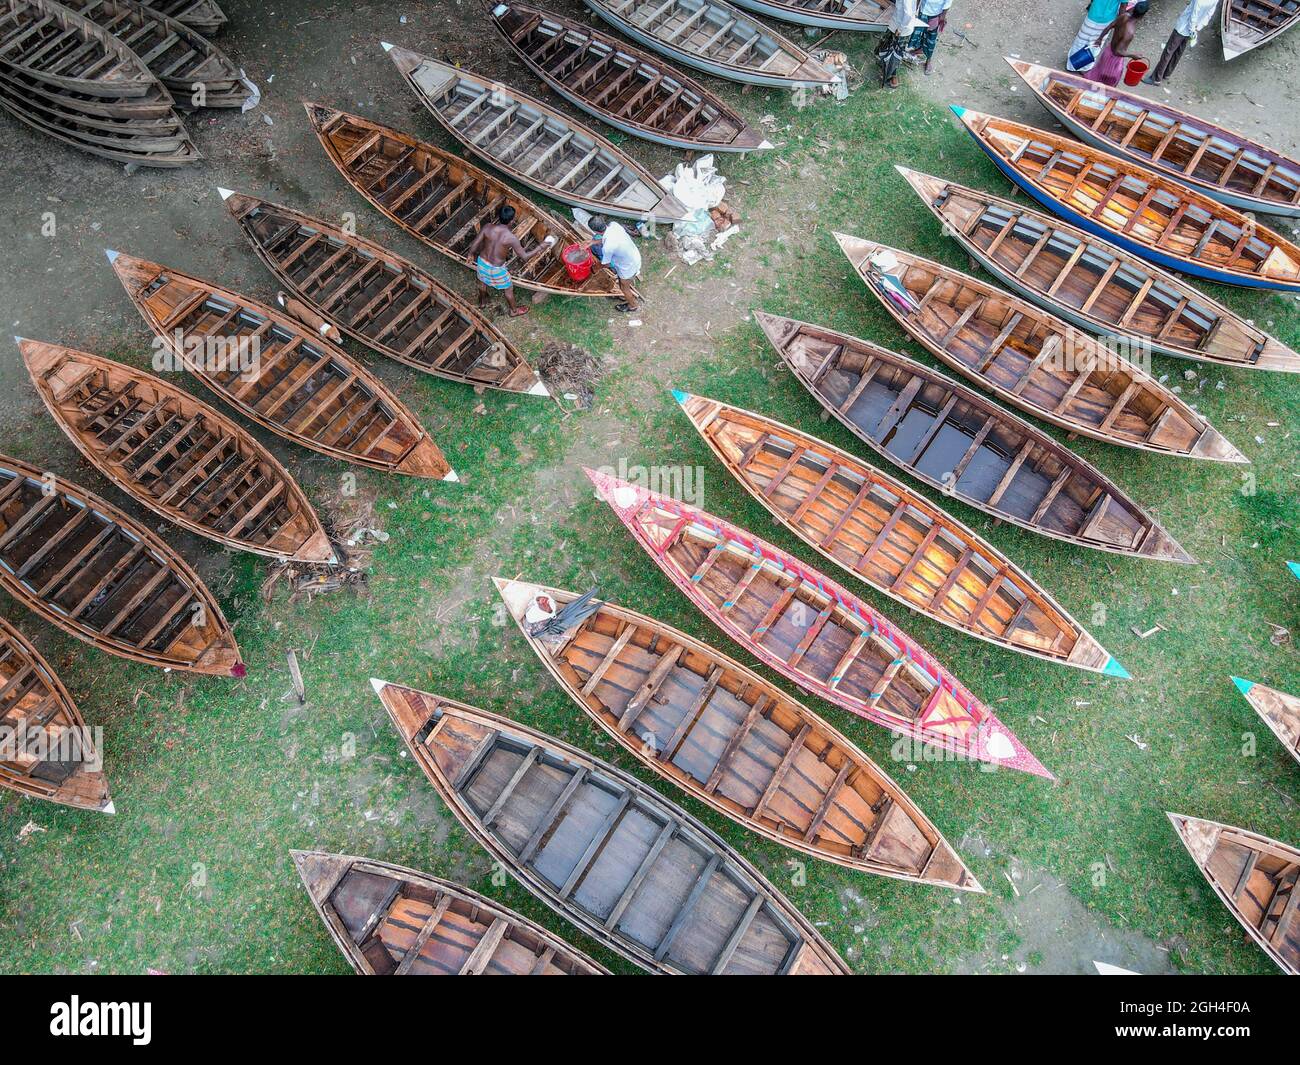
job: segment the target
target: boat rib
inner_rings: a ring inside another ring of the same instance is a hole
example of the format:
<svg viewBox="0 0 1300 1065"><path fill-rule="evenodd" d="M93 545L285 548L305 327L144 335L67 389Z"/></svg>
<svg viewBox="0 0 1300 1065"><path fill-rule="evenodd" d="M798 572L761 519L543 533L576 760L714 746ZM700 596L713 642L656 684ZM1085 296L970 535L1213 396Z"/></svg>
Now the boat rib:
<svg viewBox="0 0 1300 1065"><path fill-rule="evenodd" d="M340 173L378 210L401 228L461 265L473 268L466 255L481 226L494 220L500 207L513 206L517 215L511 227L527 253L555 237L551 247L520 266L508 259L513 282L519 287L562 295L613 296L619 293L614 275L607 267L596 265L585 281L572 280L560 256L565 246L583 242L573 227L535 205L505 183L466 162L458 156L383 125L313 103L305 103L307 114L325 151Z"/></svg>
<svg viewBox="0 0 1300 1065"><path fill-rule="evenodd" d="M1173 813L1167 814L1177 834L1217 896L1271 960L1290 976L1300 974L1300 849L1245 829Z"/></svg>
<svg viewBox="0 0 1300 1065"><path fill-rule="evenodd" d="M93 737L69 692L37 650L14 626L0 617L0 786L27 796L90 811L115 813Z"/></svg>
<svg viewBox="0 0 1300 1065"><path fill-rule="evenodd" d="M21 338L18 345L33 383L57 424L93 466L142 504L172 522L226 546L282 560L333 564L337 559L312 506L294 479L264 446L229 417L153 375L101 357L56 345Z"/></svg>
<svg viewBox="0 0 1300 1065"><path fill-rule="evenodd" d="M1125 89L1107 86L1077 75L1010 58L1006 60L1047 109L1080 140L1161 174L1239 210L1300 217L1300 163L1241 134Z"/></svg>
<svg viewBox="0 0 1300 1065"><path fill-rule="evenodd" d="M1232 677L1234 684L1250 705L1266 724L1291 756L1300 763L1300 697L1237 677Z"/></svg>
<svg viewBox="0 0 1300 1065"><path fill-rule="evenodd" d="M0 63L8 69L20 71L59 90L113 99L156 95L162 89L159 82L134 51L110 32L68 7L48 0L0 0Z"/></svg>
<svg viewBox="0 0 1300 1065"><path fill-rule="evenodd" d="M182 557L149 530L100 497L42 470L7 456L0 456L0 585L24 605L64 631L104 651L158 667L241 678L245 673L232 630L214 597Z"/></svg>
<svg viewBox="0 0 1300 1065"><path fill-rule="evenodd" d="M977 509L1037 533L1085 547L1142 558L1181 563L1196 562L1171 535L1096 468L1043 433L986 398L928 367L864 340L806 323L755 311L756 320L794 374L826 410L867 445L921 481Z"/></svg>
<svg viewBox="0 0 1300 1065"><path fill-rule="evenodd" d="M1127 672L1097 641L1018 566L951 515L876 468L812 436L759 414L711 399L674 392L687 417L731 475L782 524L820 554L873 588L935 621L1008 650L1106 675L1128 677Z"/></svg>
<svg viewBox="0 0 1300 1065"><path fill-rule="evenodd" d="M201 34L210 37L221 29L228 20L216 0L149 0L145 5L190 27Z"/></svg>
<svg viewBox="0 0 1300 1065"><path fill-rule="evenodd" d="M317 851L290 850L291 856L315 909L337 945L357 973L365 975L609 975L605 968L530 920L461 885L395 864Z"/></svg>
<svg viewBox="0 0 1300 1065"><path fill-rule="evenodd" d="M110 250L108 259L143 318L176 360L245 416L286 439L326 455L382 471L446 480L456 480L445 458L411 411L374 375L333 344L295 320L264 305L184 273Z"/></svg>
<svg viewBox="0 0 1300 1065"><path fill-rule="evenodd" d="M867 289L877 298L903 329L934 356L1007 403L1066 430L1116 445L1180 457L1244 464L1250 462L1202 416L1137 363L1032 304L969 275L905 251L836 232L837 242Z"/></svg>
<svg viewBox="0 0 1300 1065"><path fill-rule="evenodd" d="M713 75L730 80L787 89L833 86L841 77L813 58L808 52L724 0L585 0L590 9L625 35L664 56Z"/></svg>
<svg viewBox="0 0 1300 1065"><path fill-rule="evenodd" d="M661 58L577 21L527 4L503 1L490 8L494 25L538 78L575 106L619 130L647 140L689 150L732 152L769 149L773 146L734 109L703 84L666 65Z"/></svg>
<svg viewBox="0 0 1300 1065"><path fill-rule="evenodd" d="M1300 0L1224 0L1220 10L1221 41L1225 62L1270 42L1282 33L1300 22Z"/></svg>
<svg viewBox="0 0 1300 1065"><path fill-rule="evenodd" d="M953 110L972 137L1009 180L1063 219L1164 267L1217 283L1300 293L1300 247L1233 208L1148 169L1075 140L1001 118L953 106Z"/></svg>
<svg viewBox="0 0 1300 1065"><path fill-rule="evenodd" d="M493 580L526 640L559 684L608 734L655 772L750 831L806 854L867 873L936 886L979 892L984 891L940 832L887 774L826 721L730 658L659 621L607 602L561 631L540 631L525 619L541 598L561 611L579 598L575 593L524 582Z"/></svg>
<svg viewBox="0 0 1300 1065"><path fill-rule="evenodd" d="M639 545L698 610L756 658L798 686L851 713L910 738L966 758L1055 779L1003 723L926 650L853 593L778 548L706 512L590 469L587 476Z"/></svg>
<svg viewBox="0 0 1300 1065"><path fill-rule="evenodd" d="M320 219L265 200L220 189L228 210L265 266L314 313L373 350L421 372L470 385L543 396L550 394L518 349L479 312L416 265L377 244Z"/></svg>
<svg viewBox="0 0 1300 1065"><path fill-rule="evenodd" d="M652 174L602 135L515 88L388 43L382 45L418 99L466 151L483 159L514 180L561 202L605 215L669 224L690 220L690 213L675 197L663 191Z"/></svg>
<svg viewBox="0 0 1300 1065"><path fill-rule="evenodd" d="M1228 367L1300 373L1300 355L1185 281L1110 243L1050 216L988 193L897 166L899 171L951 237L1005 286L1077 326L1100 335L1135 337L1160 353Z"/></svg>
<svg viewBox="0 0 1300 1065"><path fill-rule="evenodd" d="M518 723L433 694L374 679L372 685L432 786L470 834L542 901L599 942L654 974L849 975L847 966L804 917L738 853L700 821L630 775L559 740Z"/></svg>

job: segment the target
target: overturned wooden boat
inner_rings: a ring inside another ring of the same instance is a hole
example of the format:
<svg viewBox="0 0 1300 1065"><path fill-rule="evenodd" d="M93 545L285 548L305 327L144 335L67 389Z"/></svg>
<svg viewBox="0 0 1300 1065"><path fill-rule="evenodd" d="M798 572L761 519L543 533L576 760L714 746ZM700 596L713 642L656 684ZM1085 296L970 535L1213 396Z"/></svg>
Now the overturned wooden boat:
<svg viewBox="0 0 1300 1065"><path fill-rule="evenodd" d="M466 254L482 225L494 220L500 207L513 206L517 215L511 227L527 253L554 237L551 247L518 267L513 258L507 262L513 282L520 287L561 295L614 296L619 291L612 271L597 264L583 282L573 281L560 258L564 247L583 241L571 226L532 203L503 182L449 152L372 121L309 102L306 111L326 154L346 179L386 217L418 239L472 270Z"/></svg>
<svg viewBox="0 0 1300 1065"><path fill-rule="evenodd" d="M428 779L465 828L507 869L544 902L602 944L653 974L849 975L848 967L812 926L754 867L704 824L636 778L553 737L459 702L375 679L373 687Z"/></svg>
<svg viewBox="0 0 1300 1065"><path fill-rule="evenodd" d="M859 597L779 548L711 514L588 468L589 479L646 553L701 612L756 658L800 687L851 713L908 737L965 758L1055 779L988 708L922 647Z"/></svg>
<svg viewBox="0 0 1300 1065"><path fill-rule="evenodd" d="M76 808L111 814L115 812L93 736L69 692L36 648L11 624L0 617L0 786L30 797L42 799Z"/></svg>
<svg viewBox="0 0 1300 1065"><path fill-rule="evenodd" d="M789 23L832 30L867 32L885 32L889 27L894 5L890 0L735 0L737 6Z"/></svg>
<svg viewBox="0 0 1300 1065"><path fill-rule="evenodd" d="M284 560L335 563L334 550L314 510L295 480L260 442L231 419L186 392L149 373L94 355L51 344L20 338L19 347L33 383L58 425L93 466L142 504L181 527L230 547Z"/></svg>
<svg viewBox="0 0 1300 1065"><path fill-rule="evenodd" d="M661 188L648 170L599 133L513 87L385 42L383 47L417 97L466 151L480 157L514 180L556 200L600 214L670 224L690 219L686 206Z"/></svg>
<svg viewBox="0 0 1300 1065"><path fill-rule="evenodd" d="M447 480L457 480L442 453L411 411L373 374L334 345L295 320L267 306L181 272L110 250L108 259L143 318L179 364L250 419L286 439L326 455L382 471Z"/></svg>
<svg viewBox="0 0 1300 1065"><path fill-rule="evenodd" d="M1179 838L1218 897L1262 950L1287 974L1300 976L1300 849L1241 828L1167 812Z"/></svg>
<svg viewBox="0 0 1300 1065"><path fill-rule="evenodd" d="M952 107L967 130L1008 179L1040 203L1069 222L1167 268L1217 283L1300 293L1300 247L1234 209L1151 170L1080 142L1005 119Z"/></svg>
<svg viewBox="0 0 1300 1065"><path fill-rule="evenodd" d="M101 498L54 475L7 456L0 456L0 585L24 605L64 631L104 651L158 667L242 678L245 672L232 631L214 597L182 557L156 535Z"/></svg>
<svg viewBox="0 0 1300 1065"><path fill-rule="evenodd" d="M1270 42L1300 21L1300 0L1224 0L1220 10L1221 41L1225 62Z"/></svg>
<svg viewBox="0 0 1300 1065"><path fill-rule="evenodd" d="M872 466L816 438L764 416L711 399L674 392L688 418L729 472L790 531L831 561L884 594L942 624L1004 648L1065 665L1119 677L1130 675L1097 641L1018 566L958 520L916 492Z"/></svg>
<svg viewBox="0 0 1300 1065"><path fill-rule="evenodd" d="M934 356L1009 404L1063 429L1112 444L1179 457L1245 464L1249 461L1200 414L1137 363L1036 306L993 285L929 259L838 232L835 237L866 288L875 295L903 329Z"/></svg>
<svg viewBox="0 0 1300 1065"><path fill-rule="evenodd" d="M137 54L182 105L206 108L241 108L251 94L239 69L228 56L194 29L134 0L58 0L61 4L106 30Z"/></svg>
<svg viewBox="0 0 1300 1065"><path fill-rule="evenodd" d="M188 26L206 36L211 36L220 30L229 20L215 0L147 0L145 5Z"/></svg>
<svg viewBox="0 0 1300 1065"><path fill-rule="evenodd" d="M1300 762L1300 698L1284 692L1234 676L1233 683L1282 744L1291 756Z"/></svg>
<svg viewBox="0 0 1300 1065"><path fill-rule="evenodd" d="M1098 334L1136 338L1160 353L1229 367L1300 373L1300 355L1182 279L1102 239L1045 214L991 194L898 166L898 171L961 247L1004 285L1073 324Z"/></svg>
<svg viewBox="0 0 1300 1065"><path fill-rule="evenodd" d="M821 327L756 311L755 318L796 377L826 409L867 445L921 481L978 509L1039 534L1099 550L1169 562L1196 562L1169 533L1090 463L986 398L928 367L864 340Z"/></svg>
<svg viewBox="0 0 1300 1065"><path fill-rule="evenodd" d="M625 35L660 54L691 67L728 80L787 89L829 87L842 78L812 57L807 51L723 0L585 0L590 9Z"/></svg>
<svg viewBox="0 0 1300 1065"><path fill-rule="evenodd" d="M571 104L622 131L647 140L689 150L733 152L768 149L773 146L734 109L703 84L666 65L661 58L573 19L526 4L502 1L491 8L492 21L535 75Z"/></svg>
<svg viewBox="0 0 1300 1065"><path fill-rule="evenodd" d="M220 189L225 205L262 261L312 312L375 351L419 371L466 384L542 396L550 394L521 353L478 311L415 264L368 240L325 221L258 198Z"/></svg>
<svg viewBox="0 0 1300 1065"><path fill-rule="evenodd" d="M822 718L733 660L661 622L610 603L592 603L596 611L563 624L563 610L580 597L574 593L523 582L495 579L496 586L530 645L563 688L611 736L655 772L753 832L801 852L863 872L937 886L980 892L982 888L940 832L885 772ZM560 616L534 626L526 617L543 602Z"/></svg>
<svg viewBox="0 0 1300 1065"><path fill-rule="evenodd" d="M1078 75L1008 58L1008 62L1043 105L1064 125L1083 141L1197 190L1237 210L1300 217L1300 163L1241 134L1121 87L1111 87Z"/></svg>
<svg viewBox="0 0 1300 1065"><path fill-rule="evenodd" d="M536 923L461 885L398 865L325 852L291 850L292 858L313 904L338 947L358 974L370 975L608 975L607 970Z"/></svg>

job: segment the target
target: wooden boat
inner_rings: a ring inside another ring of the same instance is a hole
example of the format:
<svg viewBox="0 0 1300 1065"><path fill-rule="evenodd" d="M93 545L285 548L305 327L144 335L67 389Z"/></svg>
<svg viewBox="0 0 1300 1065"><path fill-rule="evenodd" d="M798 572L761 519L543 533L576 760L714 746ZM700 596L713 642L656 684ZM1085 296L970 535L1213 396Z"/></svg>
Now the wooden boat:
<svg viewBox="0 0 1300 1065"><path fill-rule="evenodd" d="M383 247L322 220L258 198L220 189L225 205L264 264L310 310L371 349L421 372L466 384L542 396L550 394L523 356L483 315L420 268Z"/></svg>
<svg viewBox="0 0 1300 1065"><path fill-rule="evenodd" d="M689 211L675 197L663 191L651 173L603 136L521 91L386 42L382 45L419 100L467 152L479 156L514 180L563 203L606 215L672 224L690 219Z"/></svg>
<svg viewBox="0 0 1300 1065"><path fill-rule="evenodd" d="M144 319L177 361L245 416L286 439L326 455L382 471L447 480L457 480L445 458L411 411L374 375L335 346L286 315L213 284L151 262L109 250L108 259Z"/></svg>
<svg viewBox="0 0 1300 1065"><path fill-rule="evenodd" d="M1112 444L1174 456L1244 464L1250 462L1202 416L1138 364L1031 303L943 264L894 248L836 232L836 240L868 290L875 295L903 329L934 356L1009 404L1063 429Z"/></svg>
<svg viewBox="0 0 1300 1065"><path fill-rule="evenodd" d="M840 77L792 42L723 0L584 0L590 9L625 35L664 56L704 72L728 80L787 89L832 86Z"/></svg>
<svg viewBox="0 0 1300 1065"><path fill-rule="evenodd" d="M210 108L240 108L251 95L239 69L225 53L192 28L134 0L58 0L61 4L111 33L134 52L182 104ZM195 94L197 86L202 86L201 104Z"/></svg>
<svg viewBox="0 0 1300 1065"><path fill-rule="evenodd" d="M1009 58L1008 63L1054 116L1081 140L1139 166L1146 167L1238 210L1300 217L1300 163L1239 133L1122 88L1111 87L1080 76Z"/></svg>
<svg viewBox="0 0 1300 1065"><path fill-rule="evenodd" d="M22 339L18 344L34 385L58 425L93 466L142 504L177 525L232 548L279 559L332 564L337 558L312 506L294 479L263 445L231 419L182 390L153 375L101 357L57 345Z"/></svg>
<svg viewBox="0 0 1300 1065"><path fill-rule="evenodd" d="M640 546L689 600L709 619L756 658L809 693L894 732L965 758L1054 779L1004 724L926 650L853 593L769 543L706 512L590 469L585 473Z"/></svg>
<svg viewBox="0 0 1300 1065"><path fill-rule="evenodd" d="M954 107L954 113L1005 176L1031 197L1071 223L1158 264L1204 280L1247 287L1300 293L1300 247L1232 208L1147 169L1073 140L1004 119Z"/></svg>
<svg viewBox="0 0 1300 1065"><path fill-rule="evenodd" d="M211 36L220 30L228 20L216 0L149 0L145 5L188 26L206 36Z"/></svg>
<svg viewBox="0 0 1300 1065"><path fill-rule="evenodd" d="M864 872L931 885L980 892L982 888L940 832L887 774L826 721L729 657L656 620L609 603L560 632L535 633L525 617L542 599L560 610L579 598L575 593L522 582L493 580L528 642L561 686L608 734L655 772L750 831L806 854Z"/></svg>
<svg viewBox="0 0 1300 1065"><path fill-rule="evenodd" d="M888 29L894 6L889 0L735 0L737 5L748 10L790 23L833 30L869 32L883 32Z"/></svg>
<svg viewBox="0 0 1300 1065"><path fill-rule="evenodd" d="M961 247L1004 285L1073 324L1098 334L1134 337L1161 353L1229 367L1300 373L1300 355L1180 278L1102 239L1018 203L899 166L895 167Z"/></svg>
<svg viewBox="0 0 1300 1065"><path fill-rule="evenodd" d="M1220 9L1221 41L1225 62L1270 42L1282 33L1300 22L1300 3L1295 0L1225 0Z"/></svg>
<svg viewBox="0 0 1300 1065"><path fill-rule="evenodd" d="M515 722L439 696L374 679L373 687L434 788L467 830L535 895L593 938L650 972L661 974L849 975L847 966L804 917L754 867L701 822L634 777L559 740Z"/></svg>
<svg viewBox="0 0 1300 1065"><path fill-rule="evenodd" d="M159 92L160 84L134 51L111 33L66 6L46 0L0 0L0 65L17 70L58 89L113 99L145 96Z"/></svg>
<svg viewBox="0 0 1300 1065"><path fill-rule="evenodd" d="M364 975L609 975L607 970L536 923L461 885L398 865L323 852L291 850L292 858L313 904L339 948L355 970Z"/></svg>
<svg viewBox="0 0 1300 1065"><path fill-rule="evenodd" d="M1288 975L1300 975L1300 890L1296 890L1300 869L1300 849L1252 832L1216 822L1168 813L1174 829L1220 900L1272 960Z"/></svg>
<svg viewBox="0 0 1300 1065"><path fill-rule="evenodd" d="M674 391L687 417L728 471L787 528L820 554L882 593L940 623L1000 647L1076 668L1127 678L1127 671L1023 570L954 517L878 469L818 439L756 413L710 399Z"/></svg>
<svg viewBox="0 0 1300 1065"><path fill-rule="evenodd" d="M0 454L0 586L46 620L103 651L158 667L242 678L245 672L234 636L215 599L182 557L153 533L98 496L26 463Z"/></svg>
<svg viewBox="0 0 1300 1065"><path fill-rule="evenodd" d="M865 443L921 481L978 509L1039 534L1099 550L1169 562L1196 562L1168 533L1091 464L991 401L934 370L867 341L809 324L755 311L755 318L801 384L835 417Z"/></svg>
<svg viewBox="0 0 1300 1065"><path fill-rule="evenodd" d="M1251 706L1262 719L1292 757L1300 763L1300 698L1284 692L1234 676L1232 681Z"/></svg>
<svg viewBox="0 0 1300 1065"><path fill-rule="evenodd" d="M111 814L115 812L93 737L69 692L34 646L12 625L0 617L0 736L0 786L24 795L80 809Z"/></svg>
<svg viewBox="0 0 1300 1065"><path fill-rule="evenodd" d="M733 152L768 149L773 146L734 109L700 82L670 67L658 57L577 21L524 3L502 2L490 9L495 26L537 76L571 104L622 131L647 140L689 150Z"/></svg>
<svg viewBox="0 0 1300 1065"><path fill-rule="evenodd" d="M512 229L528 253L553 236L553 246L520 267L511 266L511 277L518 287L562 295L615 296L619 291L612 271L597 265L585 281L574 282L559 256L564 247L582 240L571 226L532 203L503 182L450 153L378 123L313 103L306 103L307 114L329 158L349 182L385 216L412 235L461 264L473 268L465 253L482 225L493 219L501 206L512 206L518 213Z"/></svg>

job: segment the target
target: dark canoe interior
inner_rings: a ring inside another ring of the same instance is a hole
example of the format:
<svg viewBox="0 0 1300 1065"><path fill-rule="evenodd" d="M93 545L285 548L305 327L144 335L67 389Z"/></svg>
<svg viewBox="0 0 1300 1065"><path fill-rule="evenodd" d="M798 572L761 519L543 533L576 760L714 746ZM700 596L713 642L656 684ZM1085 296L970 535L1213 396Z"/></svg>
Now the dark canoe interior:
<svg viewBox="0 0 1300 1065"><path fill-rule="evenodd" d="M1300 0L1225 0L1225 13L1248 47L1254 47L1268 41L1300 20Z"/></svg>
<svg viewBox="0 0 1300 1065"><path fill-rule="evenodd" d="M746 484L802 538L863 580L903 600L915 609L976 635L1060 660L1068 660L1079 641L1079 630L1016 566L966 535L965 530L921 498L841 452L801 434L792 434L773 423L725 410L709 422L704 431Z"/></svg>
<svg viewBox="0 0 1300 1065"><path fill-rule="evenodd" d="M234 300L199 283L164 271L149 282L135 298L151 313L156 334L165 338L182 337L184 345L197 345L198 352L219 351L227 354L199 375L233 404L244 407L277 431L308 445L343 453L349 457L389 465L399 460L420 440L416 432L358 372L359 368L319 344L304 329L285 327L254 306Z"/></svg>
<svg viewBox="0 0 1300 1065"><path fill-rule="evenodd" d="M1300 972L1300 892L1297 883L1300 872L1300 854L1292 852L1283 856L1278 848L1264 849L1254 837L1230 828L1223 828L1205 869L1214 882L1226 895L1244 922L1261 936L1294 972Z"/></svg>
<svg viewBox="0 0 1300 1065"><path fill-rule="evenodd" d="M150 0L145 5L175 19L207 36L217 32L227 22L227 18L215 0Z"/></svg>
<svg viewBox="0 0 1300 1065"><path fill-rule="evenodd" d="M130 646L147 656L174 657L177 644L201 629L211 633L215 622L209 616L200 627L195 619L213 610L210 603L161 556L101 508L63 490L46 491L46 481L18 470L0 457L0 562L9 586L23 598L43 604L88 637Z"/></svg>
<svg viewBox="0 0 1300 1065"><path fill-rule="evenodd" d="M552 655L579 698L595 698L600 718L633 749L651 753L669 775L684 775L731 816L754 821L760 830L789 844L805 844L828 856L850 862L875 863L901 876L965 882L964 870L931 826L922 824L882 784L870 765L830 734L824 723L773 688L688 645L663 626L648 626L607 605L583 623Z"/></svg>
<svg viewBox="0 0 1300 1065"><path fill-rule="evenodd" d="M476 384L501 386L524 380L524 388L537 378L499 336L490 334L452 302L425 274L396 257L383 259L330 227L314 224L269 204L259 203L239 217L240 224L280 277L314 309L366 343L417 369Z"/></svg>
<svg viewBox="0 0 1300 1065"><path fill-rule="evenodd" d="M992 262L1046 299L1090 317L1100 329L1144 337L1163 347L1171 347L1217 361L1234 361L1246 366L1256 363L1265 346L1265 336L1235 317L1229 317L1189 285L1157 272L1143 261L1036 212L949 186L933 203L933 207Z"/></svg>
<svg viewBox="0 0 1300 1065"><path fill-rule="evenodd" d="M675 140L708 146L732 144L747 128L743 120L706 89L663 64L661 60L577 22L531 8L510 4L504 14L494 15L499 29L534 69L583 102L606 115L613 124L638 127Z"/></svg>
<svg viewBox="0 0 1300 1065"><path fill-rule="evenodd" d="M1144 163L1237 193L1285 205L1300 203L1300 171L1289 160L1217 127L1140 97L1119 97L1081 78L1053 71L1039 90L1064 113L1086 126L1124 152L1139 157ZM1300 10L1300 4L1292 3L1293 10Z"/></svg>
<svg viewBox="0 0 1300 1065"><path fill-rule="evenodd" d="M324 903L377 975L573 975L591 973L590 967L573 956L560 953L527 924L507 918L492 908L417 880L395 876L367 863L352 863Z"/></svg>
<svg viewBox="0 0 1300 1065"><path fill-rule="evenodd" d="M162 507L173 508L202 530L262 550L296 549L319 528L312 517L303 514L304 498L283 472L252 440L167 390L155 387L147 375L133 373L123 367L115 371L80 362L70 355L71 364L58 368L74 375L72 387L56 390L58 412L84 445L129 490Z"/></svg>
<svg viewBox="0 0 1300 1065"><path fill-rule="evenodd" d="M438 761L464 759L453 783L454 791L479 820L479 830L487 833L515 862L545 883L555 904L601 932L643 966L687 973L781 974L797 961L808 942L789 916L779 911L720 843L704 835L651 790L609 775L598 765L590 769L572 764L562 752L449 716L428 743Z"/></svg>

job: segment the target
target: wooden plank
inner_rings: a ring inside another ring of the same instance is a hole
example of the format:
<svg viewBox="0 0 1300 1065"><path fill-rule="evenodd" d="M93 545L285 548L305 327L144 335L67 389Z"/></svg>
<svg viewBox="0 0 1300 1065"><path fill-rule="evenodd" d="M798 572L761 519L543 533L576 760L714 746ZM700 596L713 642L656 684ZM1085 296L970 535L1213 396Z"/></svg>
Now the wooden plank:
<svg viewBox="0 0 1300 1065"><path fill-rule="evenodd" d="M778 792L795 759L804 748L804 742L811 729L811 725L805 721L795 735L768 783L761 797L751 813L755 820L763 816L768 805Z"/></svg>
<svg viewBox="0 0 1300 1065"><path fill-rule="evenodd" d="M584 875L595 856L615 830L618 822L631 802L633 795L630 790L621 793L615 805L608 814L588 844L582 855L557 893L561 899L567 899Z"/></svg>
<svg viewBox="0 0 1300 1065"><path fill-rule="evenodd" d="M407 950L393 975L407 975L450 906L453 898L450 894L444 894L430 915L417 933L411 947Z"/></svg>
<svg viewBox="0 0 1300 1065"><path fill-rule="evenodd" d="M652 669L646 680L637 690L629 700L618 721L618 730L623 731L630 727L676 665L685 648L683 644L676 644L662 656Z"/></svg>
<svg viewBox="0 0 1300 1065"><path fill-rule="evenodd" d="M662 748L659 756L660 760L671 760L698 720L717 688L725 670L721 665L715 665L706 679L704 684L686 710L676 728Z"/></svg>
<svg viewBox="0 0 1300 1065"><path fill-rule="evenodd" d="M637 624L629 622L614 641L602 660L588 678L581 690L581 694L590 695L627 645L637 630Z"/></svg>
<svg viewBox="0 0 1300 1065"><path fill-rule="evenodd" d="M711 794L721 782L731 760L757 722L762 716L771 700L770 696L764 694L759 696L751 707L743 720L729 739L719 759L704 786L704 792Z"/></svg>
<svg viewBox="0 0 1300 1065"><path fill-rule="evenodd" d="M656 961L661 961L668 954L675 940L689 919L707 887L710 880L721 863L721 856L716 852L711 854L708 861L699 874L690 893L675 917L671 926L656 948L654 956Z"/></svg>
<svg viewBox="0 0 1300 1065"><path fill-rule="evenodd" d="M661 828L659 833L603 923L607 930L615 927L637 891L667 844L674 835L678 826L676 821L668 821Z"/></svg>
<svg viewBox="0 0 1300 1065"><path fill-rule="evenodd" d="M840 790L844 785L853 766L852 760L845 757L833 782L824 795L822 800L802 838L806 842L814 841L834 804Z"/></svg>
<svg viewBox="0 0 1300 1065"><path fill-rule="evenodd" d="M588 770L583 766L571 774L564 788L551 805L519 852L518 860L521 865L527 864L531 859L549 830L555 825L568 806L578 789L588 778Z"/></svg>
<svg viewBox="0 0 1300 1065"><path fill-rule="evenodd" d="M461 967L458 975L480 975L486 969L510 926L508 921L503 917L497 917Z"/></svg>
<svg viewBox="0 0 1300 1065"><path fill-rule="evenodd" d="M514 792L523 779L543 755L542 747L534 746L526 754L492 804L482 817L483 824L490 828Z"/></svg>
<svg viewBox="0 0 1300 1065"><path fill-rule="evenodd" d="M764 896L756 893L751 899L740 919L729 934L728 938L711 969L711 974L717 975L723 973L731 960L764 902Z"/></svg>

